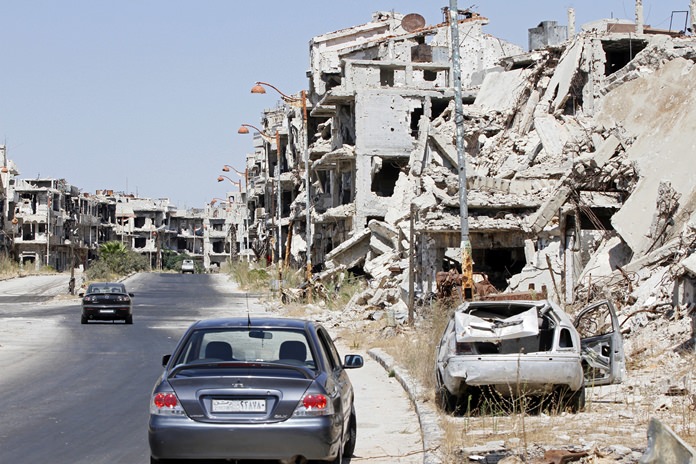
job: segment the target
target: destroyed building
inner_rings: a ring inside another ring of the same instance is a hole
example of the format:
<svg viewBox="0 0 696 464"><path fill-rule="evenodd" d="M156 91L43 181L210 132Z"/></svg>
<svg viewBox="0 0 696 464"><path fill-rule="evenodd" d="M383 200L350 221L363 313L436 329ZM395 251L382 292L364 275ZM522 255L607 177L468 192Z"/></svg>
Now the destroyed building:
<svg viewBox="0 0 696 464"><path fill-rule="evenodd" d="M99 190L93 194L84 193L63 179L18 179L19 172L11 161L6 160L1 175L3 182L3 240L5 252L15 258L24 270L30 271L49 266L60 271L71 269L70 263L86 268L96 256L100 245L109 241L119 241L129 249L145 256L152 269L163 269L163 254L188 255L199 263L199 267L206 271L215 271L226 261L246 254L246 206L242 192L233 192L215 207L216 200L201 209L179 210L166 199L149 199L110 190Z"/></svg>
<svg viewBox="0 0 696 464"><path fill-rule="evenodd" d="M639 281L653 274L644 269L659 266L664 278L666 260L674 287L652 296L663 304L693 307L693 225L694 180L688 168L693 111L690 106L695 43L691 36L621 20L600 20L584 25L578 33L544 21L531 30L541 47L527 52L483 33L486 18L466 9L459 16L462 64L468 216L475 272L483 273L499 291L539 291L566 304L611 292L615 285L632 287L623 303L630 305L647 298L636 293ZM309 117L304 125L300 109L289 104L275 111L286 115L284 121L264 125L264 133L273 135L279 125L292 135L278 147L257 136L256 152L247 161L257 200L263 196L264 220L271 218L270 208L280 208L280 245L290 236L289 261L302 265L307 248L304 231L309 221L315 279L342 268L369 277L370 287L354 300L355 307L402 308L407 300L410 266L417 296L424 299L437 292L437 272L459 268L460 227L454 109L449 51L449 25L426 26L419 16L377 12L370 23L315 37L310 43ZM278 200L264 179L274 182L274 158L287 176ZM256 216L256 237L271 242L276 235L272 223L261 224ZM304 143L308 144L310 191L306 194ZM311 221L303 220L307 199L311 210ZM408 258L412 246L417 260L411 267ZM306 130L308 141L294 137ZM278 256L285 257L284 246L277 247Z"/></svg>

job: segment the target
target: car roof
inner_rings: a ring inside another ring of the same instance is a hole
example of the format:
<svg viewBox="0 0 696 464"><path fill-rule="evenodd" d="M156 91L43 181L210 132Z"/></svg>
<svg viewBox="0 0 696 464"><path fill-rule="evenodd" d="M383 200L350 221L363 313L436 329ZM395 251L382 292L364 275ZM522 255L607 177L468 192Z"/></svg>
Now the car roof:
<svg viewBox="0 0 696 464"><path fill-rule="evenodd" d="M236 328L254 327L255 328L274 328L303 329L316 326L314 322L309 320L285 318L259 317L252 316L248 317L242 317L223 318L200 320L194 323L191 327L192 329Z"/></svg>

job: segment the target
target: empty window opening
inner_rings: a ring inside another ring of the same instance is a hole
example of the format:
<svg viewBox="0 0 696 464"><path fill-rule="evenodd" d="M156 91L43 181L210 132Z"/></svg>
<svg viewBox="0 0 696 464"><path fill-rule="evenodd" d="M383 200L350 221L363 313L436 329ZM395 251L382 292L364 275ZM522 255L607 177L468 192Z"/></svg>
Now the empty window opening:
<svg viewBox="0 0 696 464"><path fill-rule="evenodd" d="M352 172L341 172L340 196L340 200L342 205L349 204L352 202Z"/></svg>
<svg viewBox="0 0 696 464"><path fill-rule="evenodd" d="M419 43L418 45L411 47L411 61L418 63L429 63L433 62L433 53L432 46L424 43Z"/></svg>
<svg viewBox="0 0 696 464"><path fill-rule="evenodd" d="M224 253L225 251L225 244L222 240L218 242L213 242L212 244L213 252L216 253Z"/></svg>
<svg viewBox="0 0 696 464"><path fill-rule="evenodd" d="M624 67L641 51L647 46L645 41L630 39L624 39L615 41L603 41L602 44L606 56L605 67L605 76L611 75Z"/></svg>
<svg viewBox="0 0 696 464"><path fill-rule="evenodd" d="M375 193L380 197L390 197L393 195L396 182L402 169L408 165L408 159L387 159L382 162L381 169L374 176L372 180L371 191Z"/></svg>
<svg viewBox="0 0 696 464"><path fill-rule="evenodd" d="M394 70L386 68L380 68L380 82L381 86L386 87L394 87Z"/></svg>
<svg viewBox="0 0 696 464"><path fill-rule="evenodd" d="M572 348L573 344L572 337L569 330L565 328L561 330L559 338L559 348Z"/></svg>
<svg viewBox="0 0 696 464"><path fill-rule="evenodd" d="M349 145L355 145L355 117L351 105L337 105L337 116L336 120L337 124L337 131L340 136L338 142Z"/></svg>
<svg viewBox="0 0 696 464"><path fill-rule="evenodd" d="M141 228L145 226L145 218L143 217L135 217L134 220L134 227L139 228Z"/></svg>
<svg viewBox="0 0 696 464"><path fill-rule="evenodd" d="M436 99L431 99L431 120L435 119L442 115L442 113L447 109L450 100Z"/></svg>
<svg viewBox="0 0 696 464"><path fill-rule="evenodd" d="M524 251L524 247L518 248L497 248L487 249L473 248L472 255L474 261L477 265L477 270L486 274L492 285L498 289L505 289L508 285L508 279L513 275L521 272L526 262Z"/></svg>
<svg viewBox="0 0 696 464"><path fill-rule="evenodd" d="M430 70L424 70L423 73L423 77L424 81L433 82L437 80L438 74L437 72Z"/></svg>
<svg viewBox="0 0 696 464"><path fill-rule="evenodd" d="M35 232L34 228L32 224L24 224L22 228L22 239L26 241L35 240ZM44 229L45 231L45 226Z"/></svg>
<svg viewBox="0 0 696 464"><path fill-rule="evenodd" d="M583 90L588 81L588 73L578 71L571 82L570 92L564 108L564 114L569 115L575 115L583 108Z"/></svg>
<svg viewBox="0 0 696 464"><path fill-rule="evenodd" d="M134 242L134 247L137 248L144 248L146 247L146 243L147 241L145 237L135 237Z"/></svg>
<svg viewBox="0 0 696 464"><path fill-rule="evenodd" d="M411 112L410 119L410 129L412 137L417 138L419 132L418 127L420 119L423 115L424 111L422 107L420 108L416 108Z"/></svg>
<svg viewBox="0 0 696 464"><path fill-rule="evenodd" d="M282 216L285 217L289 216L290 214L292 199L292 192L288 191L283 191L282 196Z"/></svg>
<svg viewBox="0 0 696 464"><path fill-rule="evenodd" d="M589 208L588 210L582 209L580 216L581 230L613 230L613 227L611 223L611 219L616 210L611 208Z"/></svg>

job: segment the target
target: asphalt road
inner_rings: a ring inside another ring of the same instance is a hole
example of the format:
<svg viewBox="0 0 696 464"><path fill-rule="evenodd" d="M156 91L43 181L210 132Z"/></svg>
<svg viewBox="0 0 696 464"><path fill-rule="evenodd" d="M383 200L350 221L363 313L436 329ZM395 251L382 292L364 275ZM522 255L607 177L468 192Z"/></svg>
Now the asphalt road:
<svg viewBox="0 0 696 464"><path fill-rule="evenodd" d="M37 279L33 282L22 279L0 283L0 463L32 464L43 463L86 464L113 463L136 464L150 462L147 435L148 405L151 388L161 370L161 356L171 351L179 337L192 321L203 318L263 313L264 308L250 297L214 275L140 274L126 281L128 290L135 293L134 323L91 322L81 325L79 300L53 297L67 289L67 278ZM358 412L358 446L352 462L422 462L419 431L416 418L397 384L370 359L353 380ZM392 400L385 406L385 397Z"/></svg>

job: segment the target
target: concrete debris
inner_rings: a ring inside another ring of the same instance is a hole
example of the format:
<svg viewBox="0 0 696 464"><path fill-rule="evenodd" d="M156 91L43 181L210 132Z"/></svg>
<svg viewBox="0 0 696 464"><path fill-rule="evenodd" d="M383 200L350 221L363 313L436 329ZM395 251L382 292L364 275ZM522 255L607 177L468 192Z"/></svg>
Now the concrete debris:
<svg viewBox="0 0 696 464"><path fill-rule="evenodd" d="M645 453L640 460L640 464L687 464L696 462L696 451L673 432L671 428L663 424L658 420L653 418L650 422L648 430L648 447Z"/></svg>

